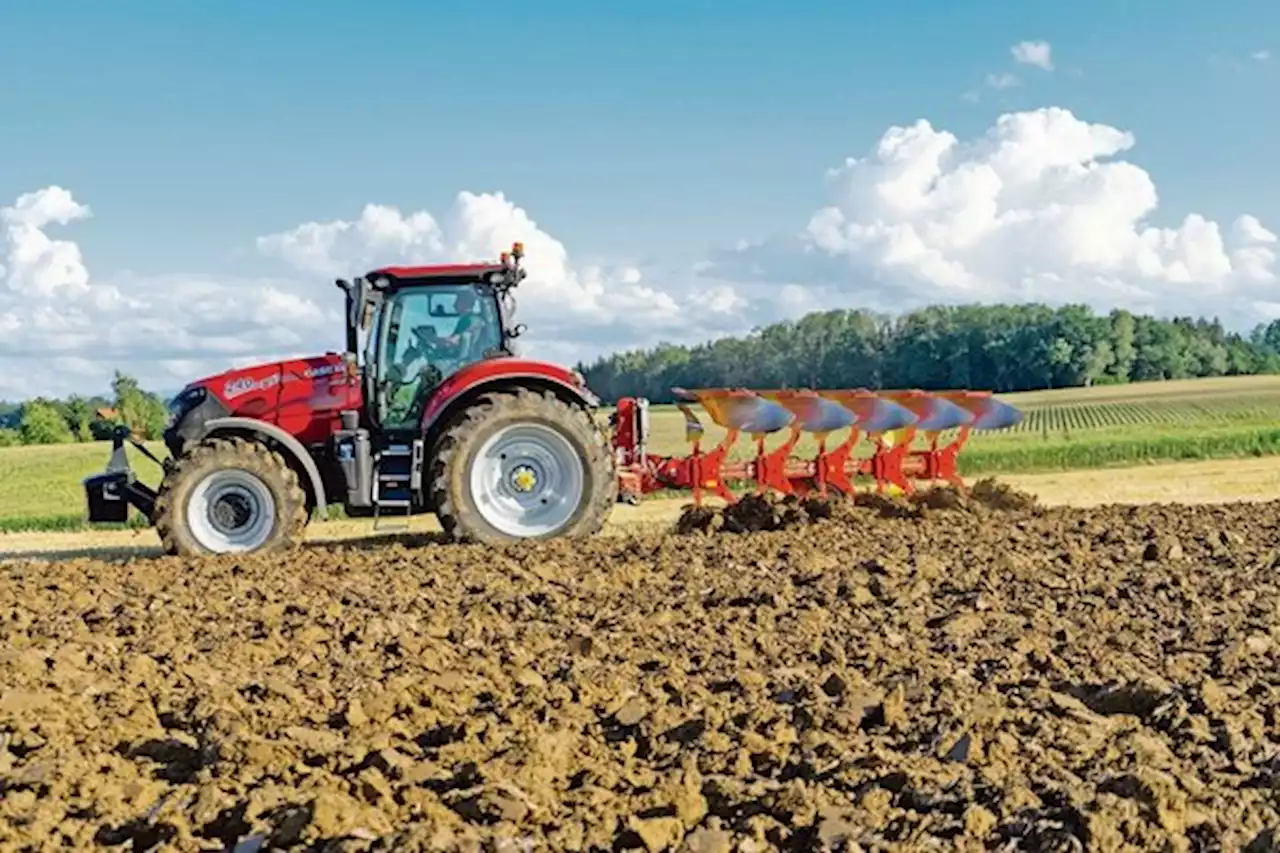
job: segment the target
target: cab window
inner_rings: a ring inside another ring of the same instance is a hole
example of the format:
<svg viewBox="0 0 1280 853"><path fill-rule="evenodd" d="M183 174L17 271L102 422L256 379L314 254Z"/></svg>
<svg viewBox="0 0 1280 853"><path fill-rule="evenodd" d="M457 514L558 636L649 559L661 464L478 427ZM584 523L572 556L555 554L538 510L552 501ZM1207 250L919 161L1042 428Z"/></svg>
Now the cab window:
<svg viewBox="0 0 1280 853"><path fill-rule="evenodd" d="M380 374L386 383L388 408L383 424L390 427L414 425L431 393L446 378L466 365L482 359L501 346L501 328L495 300L473 286L432 286L398 292L390 297L383 309L386 324L380 355Z"/></svg>

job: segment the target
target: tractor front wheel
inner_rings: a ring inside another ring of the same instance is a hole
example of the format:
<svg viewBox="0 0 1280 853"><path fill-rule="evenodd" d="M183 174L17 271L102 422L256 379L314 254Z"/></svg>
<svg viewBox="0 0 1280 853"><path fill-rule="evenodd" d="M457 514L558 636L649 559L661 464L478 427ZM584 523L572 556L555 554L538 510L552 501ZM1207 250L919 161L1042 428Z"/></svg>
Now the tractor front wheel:
<svg viewBox="0 0 1280 853"><path fill-rule="evenodd" d="M278 454L259 443L235 439L210 439L185 455L165 478L156 503L154 523L167 553L185 556L254 552L274 552L292 548L300 541L307 519L306 496L295 473Z"/></svg>
<svg viewBox="0 0 1280 853"><path fill-rule="evenodd" d="M560 400L553 394L521 390L487 395L447 428L438 446L432 470L432 498L436 513L445 533L455 540L502 544L520 540L588 536L601 530L617 498L617 481L611 454L602 432L583 409Z"/></svg>

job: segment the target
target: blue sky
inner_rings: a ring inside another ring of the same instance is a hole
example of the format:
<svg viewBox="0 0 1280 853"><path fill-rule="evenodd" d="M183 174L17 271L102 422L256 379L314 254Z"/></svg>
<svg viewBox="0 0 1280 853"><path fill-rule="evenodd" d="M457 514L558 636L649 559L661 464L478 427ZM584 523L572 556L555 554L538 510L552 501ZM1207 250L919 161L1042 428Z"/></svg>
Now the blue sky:
<svg viewBox="0 0 1280 853"><path fill-rule="evenodd" d="M96 280L121 275L283 276L290 267L254 251L254 239L308 222L356 218L366 202L440 213L463 191L504 193L569 248L576 262L688 263L735 242L801 230L827 199L823 171L870 151L888 128L923 119L964 139L978 137L1003 113L1054 106L1133 134L1137 145L1123 156L1152 175L1161 203L1150 222L1172 227L1193 210L1224 225L1246 212L1273 229L1280 224L1280 185L1274 154L1280 147L1280 58L1258 58L1280 51L1280 2L1086 1L1069 4L1013 2L653 2L633 4L549 0L545 2L206 2L40 0L0 10L0 205L50 184L68 188L94 215L58 233L77 242ZM1052 44L1053 71L1013 63L1009 48L1026 39ZM1015 73L1021 85L997 91L984 78Z"/></svg>
<svg viewBox="0 0 1280 853"><path fill-rule="evenodd" d="M1280 2L1125 2L700 2L437 2L75 2L10 3L0 17L0 107L9 131L0 138L0 198L52 183L73 187L103 219L82 242L100 265L153 273L192 268L214 270L252 237L310 218L342 215L371 199L407 206L439 207L461 189L506 191L569 243L606 255L691 250L768 231L782 219L800 219L818 201L814 175L869 147L887 126L923 117L961 133L981 130L1001 109L1056 104L1133 132L1139 140L1133 158L1156 176L1166 205L1223 214L1244 207L1273 222L1280 213L1280 176L1266 165L1280 145L1277 63L1240 72L1211 64L1210 55L1242 60L1280 34ZM960 99L989 72L1008 68L1008 45L1026 39L1049 39L1064 67L1079 68L1084 76L1032 77L1029 86L972 104Z"/></svg>

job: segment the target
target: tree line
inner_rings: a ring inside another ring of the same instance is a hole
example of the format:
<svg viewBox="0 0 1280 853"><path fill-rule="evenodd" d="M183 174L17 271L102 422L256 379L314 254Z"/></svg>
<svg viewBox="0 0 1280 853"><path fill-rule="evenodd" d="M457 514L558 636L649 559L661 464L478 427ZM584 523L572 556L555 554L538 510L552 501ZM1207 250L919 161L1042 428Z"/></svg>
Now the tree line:
<svg viewBox="0 0 1280 853"><path fill-rule="evenodd" d="M40 397L20 403L0 403L0 446L65 444L109 439L114 428L119 424L127 424L137 434L149 440L159 439L167 421L167 404L160 396L142 389L136 379L117 371L114 376L110 397L73 395L65 399ZM108 418L99 414L99 409L112 410Z"/></svg>
<svg viewBox="0 0 1280 853"><path fill-rule="evenodd" d="M1117 310L1101 316L1082 304L1053 308L1038 304L977 306L932 306L895 317L857 309L819 312L762 327L745 336L725 338L693 346L662 344L651 349L620 352L577 366L594 392L610 403L629 395L645 396L655 402L671 402L673 387L976 389L1007 392L1181 378L1280 373L1280 319L1259 325L1248 335L1227 331L1217 319L1182 317L1164 319Z"/></svg>
<svg viewBox="0 0 1280 853"><path fill-rule="evenodd" d="M1182 378L1280 373L1280 319L1256 326L1248 335L1227 331L1218 320L1186 317L1164 319L1117 310L1100 316L1085 306L1028 305L934 306L893 317L858 309L817 312L757 329L745 336L724 338L694 346L663 344L650 349L620 352L577 366L597 395L610 403L625 395L645 396L656 402L671 402L673 387L978 389L1008 392ZM43 397L20 403L0 403L0 445L53 444L108 439L115 424L124 423L149 440L159 439L167 418L166 400L141 388L136 379L116 371L109 396L71 396L64 400ZM114 417L100 417L98 409L114 409Z"/></svg>

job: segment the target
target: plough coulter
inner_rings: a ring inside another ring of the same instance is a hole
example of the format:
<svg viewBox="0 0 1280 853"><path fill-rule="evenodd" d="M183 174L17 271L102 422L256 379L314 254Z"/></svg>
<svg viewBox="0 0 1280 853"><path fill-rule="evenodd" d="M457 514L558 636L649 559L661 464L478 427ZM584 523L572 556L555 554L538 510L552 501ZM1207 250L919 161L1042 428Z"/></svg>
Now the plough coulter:
<svg viewBox="0 0 1280 853"><path fill-rule="evenodd" d="M1016 423L1021 415L985 393L699 390L679 393L692 453L678 459L649 452L649 406L641 397L619 401L610 438L594 416L601 403L578 370L518 356L512 343L524 327L513 322L515 289L526 276L521 243L495 261L414 267L388 266L337 284L346 295L345 351L240 368L193 381L170 403L170 420L162 436L170 457L158 460L121 424L105 471L84 480L90 523L124 523L131 508L148 518L169 553L188 555L280 551L300 543L305 525L337 504L349 515L401 516L433 513L450 538L495 544L597 533L616 503L667 488L691 490L696 502L708 491L732 502L731 483L753 479L761 491L848 493L859 475L909 491L913 480L940 480L960 485L955 457L972 429L996 429ZM129 465L126 442L159 463L165 475L156 487L142 482ZM728 434L714 449L702 450L703 428L692 405L697 402ZM757 442L754 460L731 460L732 445L745 433ZM819 449L811 460L790 456L803 433L813 433ZM870 459L855 458L854 449L865 436L875 445ZM783 446L766 451L765 438L789 429ZM958 437L940 447L939 436L954 428ZM911 449L918 434L929 438L927 449Z"/></svg>
<svg viewBox="0 0 1280 853"><path fill-rule="evenodd" d="M806 495L852 494L856 477L870 477L879 493L891 486L911 494L915 481L940 481L964 490L957 457L973 430L999 430L1019 423L1023 414L986 391L918 391L820 390L674 389L692 452L679 458L649 453L650 412L648 402L640 398L621 399L612 420L622 500L634 502L645 494L663 490L691 491L697 505L708 492L730 503L737 501L730 483L753 482L757 492ZM691 406L699 403L713 422L725 430L724 438L711 449L704 449L705 428ZM817 451L810 459L792 455L806 432L816 439ZM748 460L731 458L739 439L746 436L754 443L754 455ZM782 445L766 450L767 437L787 431ZM854 456L864 439L873 448L870 457ZM920 436L927 442L923 448L911 447ZM836 443L831 436L847 430L844 438ZM944 443L941 437L954 429L954 435Z"/></svg>

